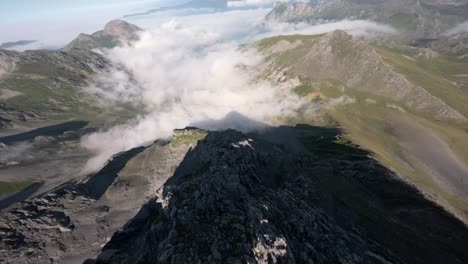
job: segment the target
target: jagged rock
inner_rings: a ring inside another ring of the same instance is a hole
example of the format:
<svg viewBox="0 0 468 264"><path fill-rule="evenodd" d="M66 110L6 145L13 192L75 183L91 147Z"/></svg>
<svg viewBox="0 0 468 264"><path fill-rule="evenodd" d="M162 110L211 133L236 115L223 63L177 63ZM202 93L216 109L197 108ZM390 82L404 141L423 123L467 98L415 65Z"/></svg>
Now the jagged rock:
<svg viewBox="0 0 468 264"><path fill-rule="evenodd" d="M80 182L69 182L55 189L21 203L12 206L0 212L0 263L60 263L82 263L86 258L95 256L112 234L135 214L139 208L154 191L160 188L172 174L175 168L183 158L186 152L208 133L198 129L175 130L176 141L170 142L160 140L146 148L137 148L117 155L99 172ZM0 143L0 149L9 147ZM42 145L48 141L40 139ZM37 136L34 144L38 144Z"/></svg>
<svg viewBox="0 0 468 264"><path fill-rule="evenodd" d="M397 180L396 176L369 157L367 153L354 147L334 143L338 135L332 131L301 126L294 129L282 128L261 134L249 136L236 131L210 132L193 150L189 151L173 175L156 194L123 229L115 233L109 243L105 245L95 263L316 263L340 262L345 263L436 263L440 259L455 263L461 263L468 258L463 248L464 241L468 236L466 227L442 210L426 200L412 188ZM290 135L285 144L273 143L281 129L288 130ZM449 234L461 234L455 240L445 239L446 231L440 232L435 230L442 227L453 230ZM451 243L450 250L444 250L441 244ZM291 147L302 141L303 148Z"/></svg>

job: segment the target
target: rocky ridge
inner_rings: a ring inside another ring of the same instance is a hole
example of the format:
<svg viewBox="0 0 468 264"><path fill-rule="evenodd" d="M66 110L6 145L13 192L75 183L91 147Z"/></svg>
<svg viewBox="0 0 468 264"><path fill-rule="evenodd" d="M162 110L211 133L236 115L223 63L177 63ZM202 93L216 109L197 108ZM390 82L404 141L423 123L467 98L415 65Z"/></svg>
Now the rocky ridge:
<svg viewBox="0 0 468 264"><path fill-rule="evenodd" d="M467 20L468 2L464 0L454 1L386 0L366 0L362 1L356 0L319 0L321 1L299 2L288 3L284 2L276 5L274 9L266 16L267 20L271 20L289 22L308 22L317 23L347 19L358 19L369 20L393 26L404 35L403 39L410 40L422 38L434 38L455 26Z"/></svg>
<svg viewBox="0 0 468 264"><path fill-rule="evenodd" d="M304 126L293 128L277 128L263 134L246 135L236 131L212 132L193 149L189 151L175 172L133 219L114 235L96 260L89 259L86 263L256 263L326 263L333 262L358 263L436 263L441 259L453 263L463 263L468 258L462 246L468 235L466 227L438 207L426 200L411 187L399 181L396 176L354 146L334 142L340 137L338 131ZM272 143L287 139L281 143Z"/></svg>
<svg viewBox="0 0 468 264"><path fill-rule="evenodd" d="M0 263L81 263L88 257L96 255L101 248L108 240L114 232L133 216L144 202L150 196L166 182L189 149L195 145L198 139L202 139L207 133L201 130L189 129L176 131L173 142L161 140L146 148L140 147L117 155L99 172L79 182L72 181L26 201L15 205L0 213L0 219Z"/></svg>
<svg viewBox="0 0 468 264"><path fill-rule="evenodd" d="M439 98L435 97L423 88L410 82L406 76L396 71L393 66L385 62L369 41L361 38L353 37L344 31L338 30L318 36L305 37L301 40L295 40L293 35L291 41L283 40L276 42L274 38L260 41L257 45L261 50L267 54L267 61L259 68L271 79L277 82L284 81L284 78L293 78L297 76L314 80L336 80L342 83L343 87L365 92L391 99L402 104L408 108L423 113L427 113L440 119L466 120L466 118Z"/></svg>
<svg viewBox="0 0 468 264"><path fill-rule="evenodd" d="M64 51L70 51L74 49L89 49L89 50L97 48L112 48L119 45L123 44L127 44L138 39L138 33L142 31L142 29L132 24L126 22L122 20L113 20L106 24L103 30L94 33L90 35L86 34L81 34L73 41L63 48Z"/></svg>

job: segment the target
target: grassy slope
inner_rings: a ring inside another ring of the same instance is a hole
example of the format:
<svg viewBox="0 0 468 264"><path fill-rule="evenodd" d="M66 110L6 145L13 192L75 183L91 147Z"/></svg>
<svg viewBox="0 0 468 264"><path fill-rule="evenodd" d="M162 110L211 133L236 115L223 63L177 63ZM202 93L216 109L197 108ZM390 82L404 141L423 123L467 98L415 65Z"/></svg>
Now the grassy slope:
<svg viewBox="0 0 468 264"><path fill-rule="evenodd" d="M415 158L401 144L388 128L391 124L390 116L396 120L410 119L437 133L458 155L468 165L468 127L466 123L454 123L437 120L429 116L409 111L402 112L388 107L389 104L404 108L397 102L371 94L346 88L339 80L313 80L301 78L302 84L294 89L297 94L304 96L318 92L326 98L334 98L345 95L355 99L356 103L344 106L337 107L325 113L329 118L322 118L320 125L331 126L338 124L344 129L349 139L374 153L375 157L388 167L403 175L424 189L436 194L448 203L440 201L459 212L468 213L468 205L442 189L423 169L419 168ZM410 81L424 88L433 95L439 97L449 105L464 115L468 117L468 91L456 86L452 83L457 81L457 76L468 71L468 60L456 60L452 58L441 56L435 59L417 58L412 53L407 54L402 51L376 46L376 50L384 59L388 63L394 66L397 71L407 76ZM265 50L281 39L292 41L297 39L306 40L315 38L318 36L286 36L267 39L260 42L259 49ZM268 58L276 60L278 64L290 65L289 61L283 61L283 55ZM414 61L405 57L414 57ZM300 121L307 121L307 118Z"/></svg>
<svg viewBox="0 0 468 264"><path fill-rule="evenodd" d="M33 184L34 183L29 181L19 182L6 182L0 181L0 196L7 195L18 192L24 189Z"/></svg>
<svg viewBox="0 0 468 264"><path fill-rule="evenodd" d="M468 91L461 89L452 83L458 79L455 75L468 73L468 60L458 60L443 56L431 59L422 57L418 58L413 58L411 52L406 54L402 51L379 46L375 46L376 50L384 59L388 63L395 67L397 71L406 75L409 80L425 89L434 96L438 97L450 106L465 116L468 116ZM412 58L415 60L408 59Z"/></svg>
<svg viewBox="0 0 468 264"><path fill-rule="evenodd" d="M22 93L23 94L1 101L7 107L20 110L22 112L33 113L37 115L42 119L54 121L60 121L74 119L90 121L91 125L96 126L105 123L111 123L126 120L134 116L137 111L131 105L122 105L118 107L106 107L101 105L101 102L82 91L81 86L85 86L86 77L93 74L90 70L72 58L79 57L82 59L94 59L83 55L71 53L69 57L58 59L53 52L45 51L37 51L35 54L36 60L42 63L34 62L21 64L13 73L0 79L0 88L3 88Z"/></svg>

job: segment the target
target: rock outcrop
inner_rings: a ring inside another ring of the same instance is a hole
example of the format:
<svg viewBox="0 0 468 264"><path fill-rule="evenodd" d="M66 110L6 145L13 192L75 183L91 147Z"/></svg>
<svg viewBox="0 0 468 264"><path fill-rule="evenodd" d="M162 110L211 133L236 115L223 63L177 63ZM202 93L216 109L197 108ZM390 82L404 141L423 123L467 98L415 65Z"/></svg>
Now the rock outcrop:
<svg viewBox="0 0 468 264"><path fill-rule="evenodd" d="M122 20L113 20L105 25L104 30L98 31L90 35L86 34L81 34L73 41L63 48L64 51L70 51L76 49L84 49L88 50L98 48L112 48L119 45L123 44L127 44L138 39L138 33L142 31L142 29L132 24L126 22Z"/></svg>
<svg viewBox="0 0 468 264"><path fill-rule="evenodd" d="M141 147L116 155L102 170L80 182L71 181L26 201L14 205L0 212L0 263L81 263L87 258L97 255L102 246L106 243L115 231L135 215L148 196L152 194L164 184L184 157L186 152L205 136L206 132L200 130L188 129L175 132L176 141L170 142L162 140L156 142L147 148Z"/></svg>
<svg viewBox="0 0 468 264"><path fill-rule="evenodd" d="M212 132L188 153L173 175L135 217L113 236L103 249L97 260L90 259L85 263L328 263L332 262L351 263L436 263L442 260L451 263L464 263L468 258L464 245L468 235L466 227L438 207L426 200L411 187L398 180L396 176L354 146L334 143L340 137L337 130L299 126L295 128L276 128L262 134L248 136L236 131Z"/></svg>

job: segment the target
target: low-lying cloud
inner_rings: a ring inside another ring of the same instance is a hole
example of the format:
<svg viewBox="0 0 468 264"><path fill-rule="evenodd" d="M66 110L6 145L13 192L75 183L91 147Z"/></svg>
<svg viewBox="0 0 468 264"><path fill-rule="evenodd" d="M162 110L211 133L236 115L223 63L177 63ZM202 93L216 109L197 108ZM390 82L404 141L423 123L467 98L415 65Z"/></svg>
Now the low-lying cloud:
<svg viewBox="0 0 468 264"><path fill-rule="evenodd" d="M277 1L275 0L235 0L233 1L228 1L227 3L227 7L233 8L246 7L250 7L255 6L255 7L272 5L273 4Z"/></svg>
<svg viewBox="0 0 468 264"><path fill-rule="evenodd" d="M444 35L449 36L461 33L468 32L468 21L465 22L460 24L451 29L444 33Z"/></svg>
<svg viewBox="0 0 468 264"><path fill-rule="evenodd" d="M316 34L339 29L362 34L370 31L393 32L387 27L364 21L347 21L315 26L307 25L267 24L257 15L267 10L250 10L188 16L149 27L147 31L141 34L140 40L132 45L104 51L105 55L113 61L116 68L98 75L92 85L87 88L90 92L118 104L124 102L140 107L145 114L136 118L125 124L114 127L108 130L88 135L82 139L82 145L97 155L88 162L86 172L98 169L113 154L150 143L159 138L171 137L173 129L186 127L195 124L211 124L208 120L219 120L234 112L253 120L252 124L261 123L276 125L281 123L282 118L295 116L300 112L314 111L314 107L294 94L288 89L258 78L255 68L264 58L254 50L244 50L239 48L239 44L252 41L270 35L287 34ZM239 126L239 121L223 124L222 129L229 127L242 130L254 129L254 127Z"/></svg>
<svg viewBox="0 0 468 264"><path fill-rule="evenodd" d="M385 35L393 35L398 34L398 31L394 28L388 25L380 24L375 22L363 20L343 20L341 21L311 25L307 23L292 23L272 22L268 22L265 24L266 32L257 36L261 38L276 35L291 35L295 34L310 35L321 34L337 30L343 30L354 36L358 36L373 37Z"/></svg>
<svg viewBox="0 0 468 264"><path fill-rule="evenodd" d="M113 154L141 145L147 144L158 138L171 137L173 129L210 119L220 119L232 112L237 112L251 119L274 124L277 117L292 116L305 104L300 98L283 89L276 89L268 82L254 79L254 75L245 70L259 63L263 57L253 51L240 51L236 43L224 43L219 39L220 34L199 28L181 25L173 20L151 31L143 33L140 40L131 47L116 48L107 52L107 56L117 65L123 65L130 73L116 69L98 77L96 84L90 87L91 91L116 102L132 103L144 109L148 114L140 117L127 124L115 127L107 131L85 137L82 142L83 146L97 153L97 158L90 161L89 168L95 169Z"/></svg>

